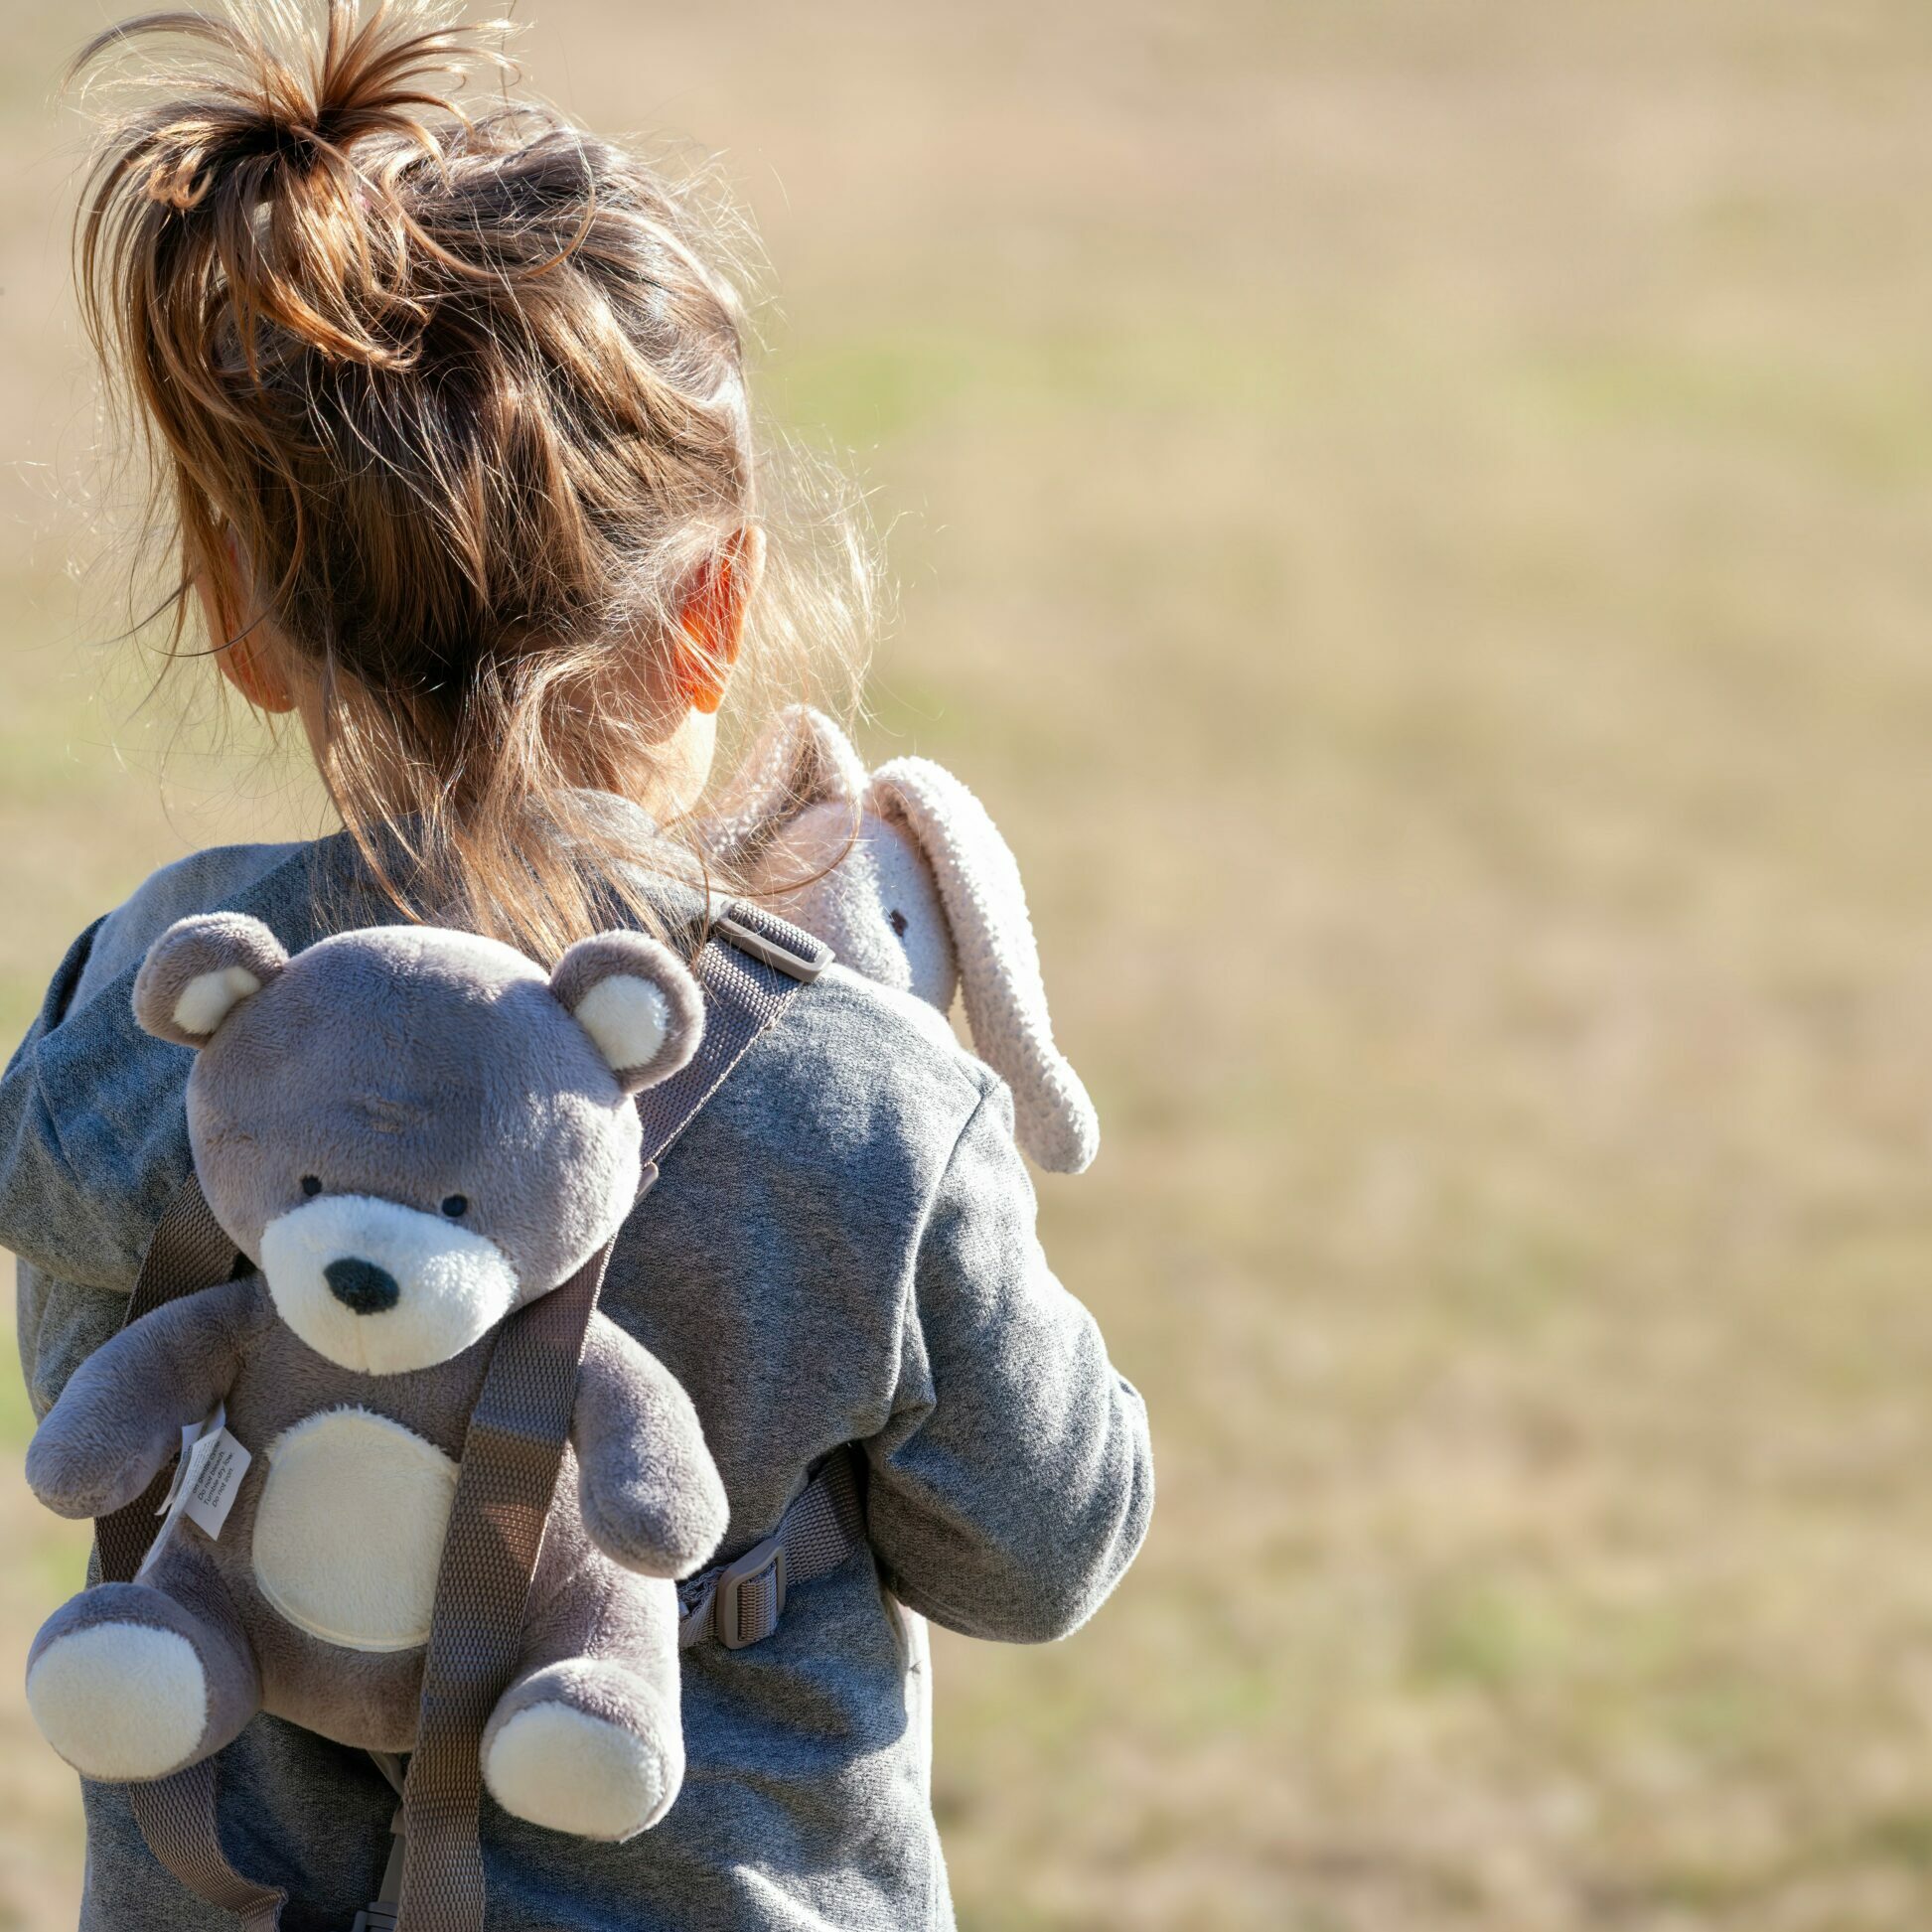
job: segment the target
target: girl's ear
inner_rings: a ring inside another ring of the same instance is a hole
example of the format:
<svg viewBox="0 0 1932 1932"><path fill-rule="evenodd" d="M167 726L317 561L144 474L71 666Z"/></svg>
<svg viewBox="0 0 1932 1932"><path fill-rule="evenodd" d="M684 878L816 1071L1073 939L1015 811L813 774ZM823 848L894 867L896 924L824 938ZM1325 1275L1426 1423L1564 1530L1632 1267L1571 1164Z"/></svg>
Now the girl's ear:
<svg viewBox="0 0 1932 1932"><path fill-rule="evenodd" d="M1013 1090L1016 1135L1022 1148L1045 1170L1073 1173L1088 1167L1099 1149L1099 1121L1091 1100L1074 1069L1054 1045L1039 957L1017 862L983 806L960 780L930 760L910 757L891 761L873 775L866 806L905 828L920 845L933 874L958 959L963 998L975 1051Z"/></svg>
<svg viewBox="0 0 1932 1932"><path fill-rule="evenodd" d="M183 918L152 944L135 980L131 999L137 1021L150 1035L198 1049L212 1039L236 1004L260 990L286 966L289 955L271 931L258 920L229 911Z"/></svg>
<svg viewBox="0 0 1932 1932"><path fill-rule="evenodd" d="M585 1030L626 1093L634 1095L670 1077L688 1063L696 1051L703 1029L703 998L689 969L665 946L641 934L619 931L579 941L564 953L549 980L552 992Z"/></svg>
<svg viewBox="0 0 1932 1932"><path fill-rule="evenodd" d="M232 530L223 541L221 559L203 571L196 584L216 662L226 681L257 711L282 716L295 708L296 695L278 657L269 626L245 618L247 576Z"/></svg>
<svg viewBox="0 0 1932 1932"><path fill-rule="evenodd" d="M273 645L267 630L258 628L234 636L216 653L216 661L223 676L254 710L280 717L296 709L297 697L284 669L277 662Z"/></svg>
<svg viewBox="0 0 1932 1932"><path fill-rule="evenodd" d="M740 650L750 600L762 568L765 537L756 525L749 525L735 532L698 570L680 617L681 636L674 666L679 694L689 706L707 714L716 713Z"/></svg>

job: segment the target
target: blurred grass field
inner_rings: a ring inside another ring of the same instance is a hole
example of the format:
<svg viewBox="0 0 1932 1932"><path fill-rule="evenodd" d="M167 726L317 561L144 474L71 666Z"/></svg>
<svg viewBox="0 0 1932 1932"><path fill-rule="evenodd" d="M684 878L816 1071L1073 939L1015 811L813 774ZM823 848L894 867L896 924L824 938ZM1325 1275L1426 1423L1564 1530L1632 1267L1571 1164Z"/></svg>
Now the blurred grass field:
<svg viewBox="0 0 1932 1932"><path fill-rule="evenodd" d="M1028 869L1063 1040L1101 1101L1109 1141L1091 1175L1043 1187L1047 1246L1151 1403L1162 1492L1144 1560L1088 1632L1037 1653L941 1642L937 1795L968 1932L1126 1926L1352 1932L1897 1932L1932 1920L1932 12L1910 0L1228 0L931 8L739 0L678 10L537 0L524 55L535 80L600 126L681 130L726 150L781 281L767 394L798 429L849 448L888 533L901 610L877 664L874 743L953 762L993 806ZM0 1030L15 1037L72 933L166 856L301 817L277 766L167 749L169 713L132 713L140 663L107 646L88 482L94 424L60 268L75 137L49 102L60 60L104 10L18 0L0 92L0 389L13 468L0 482ZM0 1538L0 1928L71 1925L80 1858L72 1788L19 1708L17 1655L79 1561L16 1480L26 1405L6 1395Z"/></svg>

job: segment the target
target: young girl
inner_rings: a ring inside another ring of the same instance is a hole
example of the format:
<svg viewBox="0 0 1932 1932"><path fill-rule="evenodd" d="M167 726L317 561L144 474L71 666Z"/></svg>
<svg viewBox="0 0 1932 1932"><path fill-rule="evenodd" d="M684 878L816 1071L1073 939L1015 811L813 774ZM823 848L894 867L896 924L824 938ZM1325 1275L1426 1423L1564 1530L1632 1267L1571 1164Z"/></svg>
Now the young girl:
<svg viewBox="0 0 1932 1932"><path fill-rule="evenodd" d="M21 1259L21 1344L38 1408L116 1326L159 1213L190 1165L183 1101L189 1056L136 1028L128 990L147 943L182 914L226 907L262 918L292 951L345 926L424 918L486 930L544 960L614 915L663 929L703 861L691 831L743 639L802 631L761 526L761 464L750 435L738 307L687 199L634 155L507 97L459 112L448 74L477 55L460 31L330 0L312 46L281 55L244 20L174 15L105 35L82 62L127 45L152 75L158 35L185 36L201 69L113 131L82 211L78 262L89 324L149 442L182 571L177 623L201 622L218 669L258 710L292 714L345 828L314 843L208 850L165 869L74 943L0 1087L0 1241ZM1153 1495L1145 1417L1088 1315L1048 1271L1001 1083L866 982L834 966L763 1038L678 1143L618 1248L603 1301L690 1390L730 1497L729 1558L764 1540L826 1452L856 1442L865 1462L867 1543L830 1576L798 1587L764 1643L684 1653L685 1788L663 1824L623 1844L592 1844L485 1814L492 1928L911 1928L952 1922L908 1686L907 1606L964 1633L1021 1643L1065 1635L1107 1596L1143 1538ZM366 1756L263 1717L221 1760L223 1840L240 1870L288 1887L287 1932L344 1932L380 1877L392 1798ZM86 1928L211 1927L227 1923L149 1857L120 1787L87 1787Z"/></svg>

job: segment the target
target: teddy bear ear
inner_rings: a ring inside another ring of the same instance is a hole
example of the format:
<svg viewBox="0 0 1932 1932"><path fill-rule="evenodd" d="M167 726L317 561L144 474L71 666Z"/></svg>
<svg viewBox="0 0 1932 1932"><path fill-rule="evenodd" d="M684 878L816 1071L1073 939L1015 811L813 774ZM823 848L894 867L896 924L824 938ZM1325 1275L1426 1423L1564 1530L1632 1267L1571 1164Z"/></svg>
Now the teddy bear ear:
<svg viewBox="0 0 1932 1932"><path fill-rule="evenodd" d="M703 1000L692 973L667 947L639 933L612 932L577 942L564 953L549 980L552 993L584 1028L627 1094L636 1094L677 1073L694 1055L703 1029Z"/></svg>
<svg viewBox="0 0 1932 1932"><path fill-rule="evenodd" d="M210 1042L237 1003L256 993L287 966L289 954L264 924L240 913L219 912L184 918L164 932L151 946L133 983L132 1002L137 1021L150 1035L197 1049Z"/></svg>

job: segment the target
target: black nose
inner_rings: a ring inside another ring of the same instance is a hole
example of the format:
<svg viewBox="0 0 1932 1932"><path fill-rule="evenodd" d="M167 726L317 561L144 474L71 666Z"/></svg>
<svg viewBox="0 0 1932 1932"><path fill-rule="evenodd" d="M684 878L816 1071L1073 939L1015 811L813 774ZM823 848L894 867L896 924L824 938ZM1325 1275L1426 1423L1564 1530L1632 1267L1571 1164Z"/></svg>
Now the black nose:
<svg viewBox="0 0 1932 1932"><path fill-rule="evenodd" d="M331 1262L323 1268L325 1278L336 1297L358 1314L369 1314L386 1310L394 1306L399 1297L399 1287L393 1276L381 1267L361 1259L347 1258Z"/></svg>

